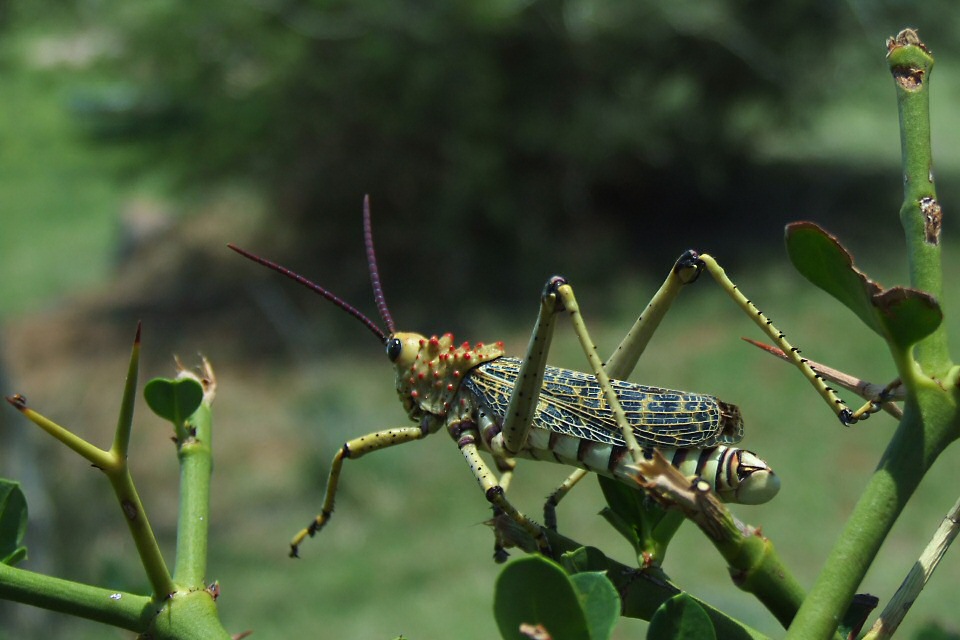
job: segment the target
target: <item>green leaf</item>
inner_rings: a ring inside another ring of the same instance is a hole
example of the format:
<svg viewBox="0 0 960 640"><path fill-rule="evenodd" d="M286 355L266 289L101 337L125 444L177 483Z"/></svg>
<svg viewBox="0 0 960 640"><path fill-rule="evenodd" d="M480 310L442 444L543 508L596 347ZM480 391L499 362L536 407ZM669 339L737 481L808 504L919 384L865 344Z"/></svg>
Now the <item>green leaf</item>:
<svg viewBox="0 0 960 640"><path fill-rule="evenodd" d="M198 409L203 399L203 389L200 383L191 378L172 379L156 378L147 383L144 389L144 396L148 405L155 414L174 423L178 427Z"/></svg>
<svg viewBox="0 0 960 640"><path fill-rule="evenodd" d="M594 547L580 547L575 550L563 553L560 559L561 564L567 573L571 575L582 572L601 571L605 571L609 564L609 560L602 551Z"/></svg>
<svg viewBox="0 0 960 640"><path fill-rule="evenodd" d="M703 607L687 594L681 593L664 602L657 610L650 622L647 636L648 640L684 640L688 639L705 640L716 640L715 630L709 617Z"/></svg>
<svg viewBox="0 0 960 640"><path fill-rule="evenodd" d="M620 616L621 602L615 587L603 572L582 572L569 577L576 590L586 619L590 640L607 640L612 636L614 628Z"/></svg>
<svg viewBox="0 0 960 640"><path fill-rule="evenodd" d="M867 326L901 350L906 349L933 332L942 322L942 313L936 300L928 294L914 289L899 287L884 290L855 267L851 255L836 238L812 222L799 222L788 225L786 231L786 247L791 260L800 273L811 282L837 299L857 315Z"/></svg>
<svg viewBox="0 0 960 640"><path fill-rule="evenodd" d="M610 508L601 511L601 515L622 535L629 541L634 548L642 567L651 559L658 564L662 564L668 544L685 518L679 511L669 511L664 509L638 488L633 488L621 482L598 475L599 485Z"/></svg>
<svg viewBox="0 0 960 640"><path fill-rule="evenodd" d="M28 516L27 503L18 482L0 478L0 562L12 566L26 558L27 550L22 544L26 529Z"/></svg>
<svg viewBox="0 0 960 640"><path fill-rule="evenodd" d="M541 556L530 556L512 561L506 565L498 578L495 591L494 612L501 635L505 639L527 640L529 636L521 634L521 625L540 625L548 632L553 640L590 640L591 636L578 594L571 580L559 565Z"/></svg>

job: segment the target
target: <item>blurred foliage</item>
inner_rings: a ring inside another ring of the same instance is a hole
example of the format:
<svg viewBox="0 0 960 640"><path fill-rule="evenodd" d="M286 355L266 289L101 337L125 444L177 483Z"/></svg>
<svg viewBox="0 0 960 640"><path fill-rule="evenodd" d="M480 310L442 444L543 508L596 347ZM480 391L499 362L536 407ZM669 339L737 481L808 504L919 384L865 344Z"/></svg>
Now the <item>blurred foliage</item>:
<svg viewBox="0 0 960 640"><path fill-rule="evenodd" d="M338 263L358 255L359 216L362 195L371 193L383 251L424 281L435 280L437 297L449 298L457 284L491 277L507 296L527 293L555 268L575 276L601 277L612 261L664 265L689 244L709 238L712 251L730 238L751 241L755 223L795 196L781 181L796 171L775 170L777 181L759 171L758 145L772 134L799 125L842 79L875 59L885 37L907 22L954 33L935 4L868 2L641 2L621 0L457 0L449 2L311 0L189 3L164 0L130 3L107 0L72 4L75 22L110 34L117 46L100 61L117 85L78 93L71 104L92 135L103 140L140 140L152 149L144 166L169 170L185 188L233 181L260 187L275 207L280 221L269 228L275 242L288 242L284 256ZM661 243L639 242L654 235Z"/></svg>

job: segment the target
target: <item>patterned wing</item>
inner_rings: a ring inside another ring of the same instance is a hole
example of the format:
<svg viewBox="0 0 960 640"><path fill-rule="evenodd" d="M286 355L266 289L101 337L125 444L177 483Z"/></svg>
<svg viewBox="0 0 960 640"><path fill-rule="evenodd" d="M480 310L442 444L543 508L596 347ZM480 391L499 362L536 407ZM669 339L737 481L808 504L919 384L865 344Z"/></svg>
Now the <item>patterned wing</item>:
<svg viewBox="0 0 960 640"><path fill-rule="evenodd" d="M647 386L614 380L612 384L640 446L699 448L738 442L744 433L739 409L712 396ZM594 376L590 374L547 366L546 371L533 426L596 442L625 446L621 433ZM520 359L502 357L473 368L463 384L493 413L501 417L505 416L514 384L519 375Z"/></svg>

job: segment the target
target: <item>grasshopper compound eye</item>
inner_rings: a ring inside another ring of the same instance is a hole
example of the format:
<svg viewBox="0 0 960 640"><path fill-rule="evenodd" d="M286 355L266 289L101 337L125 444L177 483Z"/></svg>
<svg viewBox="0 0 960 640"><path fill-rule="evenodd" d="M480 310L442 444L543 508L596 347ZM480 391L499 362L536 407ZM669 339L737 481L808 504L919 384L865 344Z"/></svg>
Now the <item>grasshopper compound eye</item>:
<svg viewBox="0 0 960 640"><path fill-rule="evenodd" d="M401 340L395 337L389 339L386 346L386 353L391 362L395 362L401 354L403 348L403 344Z"/></svg>

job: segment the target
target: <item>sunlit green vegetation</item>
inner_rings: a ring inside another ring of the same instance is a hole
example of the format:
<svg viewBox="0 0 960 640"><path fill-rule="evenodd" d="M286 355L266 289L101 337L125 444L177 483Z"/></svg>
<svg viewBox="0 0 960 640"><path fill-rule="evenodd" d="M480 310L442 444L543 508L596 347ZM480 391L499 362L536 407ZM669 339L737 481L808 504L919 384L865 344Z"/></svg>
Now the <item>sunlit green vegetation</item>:
<svg viewBox="0 0 960 640"><path fill-rule="evenodd" d="M74 100L165 75L122 76L117 68L38 63L37 50L49 38L73 36L97 17L79 10L76 15L9 24L0 45L0 314L10 379L1 391L27 393L36 405L84 420L73 428L106 434L112 428L132 328L93 313L79 316L111 337L115 352L88 353L80 340L52 354L41 348L51 332L76 330L76 316L37 315L37 309L59 305L70 310L80 290L111 298L121 208L144 191L183 215L184 237L205 232L213 264L225 242L248 236L248 218L259 216L262 242L313 266L308 274L370 310L359 228L360 198L371 192L385 285L399 324L427 332L453 329L474 340L504 339L514 355L523 352L543 278L556 271L572 276L603 352L613 347L681 251L689 246L718 253L742 288L812 357L878 382L893 376L878 340L788 268L778 236L785 221L806 218L843 228L865 269L887 284L906 281L900 258L898 144L893 91L875 52L905 17L879 14L865 26L843 13L839 30L856 34L830 60L855 62L830 74L837 90L820 93L807 110L802 96L789 96L790 122L777 123L776 99L738 112L733 95L722 117L708 117L715 98L708 92L682 104L686 122L725 129L709 140L668 138L674 161L658 166L627 154L637 175L698 176L674 184L702 190L688 202L710 205L708 213L666 209L664 192L651 202L622 175L610 199L563 200L563 168L608 169L610 157L522 170L496 155L529 138L504 132L517 122L486 122L483 114L470 114L480 133L460 139L457 181L428 174L435 162L402 120L383 122L396 136L361 135L362 149L341 142L336 155L307 156L303 176L281 161L297 129L274 135L270 123L288 118L309 129L317 102L296 103L297 78L288 78L257 107L282 106L289 111L232 114L236 140L221 128L179 130L168 146L154 136L96 139ZM218 317L221 327L155 347L151 335L201 324L177 295L197 284L195 280L162 287L165 309L144 327L145 376L168 373L169 351L209 354L219 375L210 581L220 580L222 617L231 630L254 629L258 638L492 638L497 632L490 610L495 576L488 507L446 435L346 464L336 517L296 563L285 558L286 541L317 509L329 459L345 438L405 422L385 358L367 333L317 299L302 318L285 285L238 264L231 267L231 303L255 310L259 299L236 281L274 289L288 332L271 356L245 343L276 330L261 314L256 326ZM747 420L745 446L762 454L783 478L783 493L769 506L736 509L742 519L760 525L804 583L811 583L894 425L884 416L847 430L840 427L795 371L739 341L756 329L707 281L682 299L637 369L637 381L714 393L741 406ZM31 556L55 573L121 587L143 580L102 478L43 444L37 459L57 469L39 495L50 497ZM863 589L888 600L955 496L957 452L949 450L893 532ZM681 585L760 630L777 635L777 626L753 600L731 588L723 564L691 526L675 540L665 567ZM939 55L932 109L941 198L950 212L960 190L956 96L960 95L960 69L948 24L938 24L942 39L927 39ZM144 500L172 552L176 466L165 428L142 412L132 449L135 469L145 475ZM591 481L560 507L561 530L630 562L629 550L599 517L600 495ZM957 627L951 591L958 561L949 556L906 620L904 638L932 619ZM233 15L233 25L271 24L272 53L304 75L315 58L296 55L311 43L276 16ZM526 462L513 484L517 504L535 514L565 469ZM16 615L17 626L73 638L126 637L91 623ZM215 189L240 184L254 193L243 210L220 214ZM396 101L364 85L349 106L388 114ZM143 60L155 61L192 34L170 33L144 44ZM732 133L754 139L737 150L738 171L718 171L732 160L716 149ZM202 24L195 7L178 14L150 3L168 25ZM567 334L553 362L582 369L582 358ZM186 60L176 96L200 91ZM591 140L583 127L567 145L581 161ZM959 269L947 214L947 274ZM399 63L384 74L404 88L408 67ZM637 637L643 623L623 621L617 638ZM643 67L656 80L658 62L621 60L621 65ZM149 18L117 13L104 24ZM202 105L204 118L217 111L213 94ZM947 305L955 305L960 295L948 279ZM675 134L684 122L658 113ZM524 175L540 173L538 181L515 185ZM451 86L479 80L452 75ZM808 62L795 59L788 68L806 70ZM311 331L306 350L297 331Z"/></svg>

